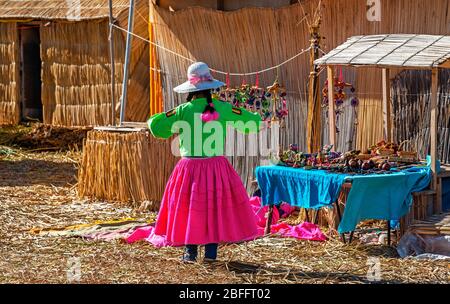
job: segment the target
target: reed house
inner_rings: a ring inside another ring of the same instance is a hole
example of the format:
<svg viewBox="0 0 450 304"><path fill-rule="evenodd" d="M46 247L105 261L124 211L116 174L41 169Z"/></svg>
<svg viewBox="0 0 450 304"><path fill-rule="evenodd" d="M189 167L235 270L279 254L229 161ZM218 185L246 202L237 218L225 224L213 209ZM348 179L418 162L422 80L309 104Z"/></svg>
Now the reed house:
<svg viewBox="0 0 450 304"><path fill-rule="evenodd" d="M109 40L109 14L108 1L102 0L1 1L0 0L0 124L16 124L24 120L38 120L48 124L67 126L91 126L108 124L112 122L111 66ZM126 120L145 121L149 111L149 81L148 64L149 56L148 45L140 39L134 39L132 49L131 68ZM115 56L115 93L117 106L121 92L123 63L126 33L116 28L113 35ZM148 38L148 1L137 1L134 32L144 38ZM127 28L128 0L113 0L113 18L115 24L123 28Z"/></svg>

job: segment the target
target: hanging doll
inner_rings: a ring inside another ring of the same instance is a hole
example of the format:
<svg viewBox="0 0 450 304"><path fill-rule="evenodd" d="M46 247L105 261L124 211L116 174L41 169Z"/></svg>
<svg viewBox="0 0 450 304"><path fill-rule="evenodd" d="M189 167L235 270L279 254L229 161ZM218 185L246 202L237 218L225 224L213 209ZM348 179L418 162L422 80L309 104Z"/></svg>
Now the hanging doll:
<svg viewBox="0 0 450 304"><path fill-rule="evenodd" d="M188 81L176 87L175 92L189 94L186 102L167 112L154 115L147 121L152 134L160 138L170 138L175 132L180 134L180 150L182 158L176 166L166 186L156 224L155 234L165 236L168 242L175 246L185 246L184 261L191 262L196 261L198 245L205 245L205 261L216 260L218 244L238 242L255 238L257 234L257 224L249 202L249 198L242 181L229 162L223 155L223 149L226 132L226 125L230 123L239 131L243 133L258 132L262 124L260 115L235 107L229 103L212 98L211 91L225 84L212 78L209 68L205 63L198 62L191 65L188 70ZM218 125L223 129L219 141L215 143L215 150L212 154L202 143L208 142L209 132L196 133L194 126L199 124L204 127ZM192 127L187 131L176 127L177 122Z"/></svg>

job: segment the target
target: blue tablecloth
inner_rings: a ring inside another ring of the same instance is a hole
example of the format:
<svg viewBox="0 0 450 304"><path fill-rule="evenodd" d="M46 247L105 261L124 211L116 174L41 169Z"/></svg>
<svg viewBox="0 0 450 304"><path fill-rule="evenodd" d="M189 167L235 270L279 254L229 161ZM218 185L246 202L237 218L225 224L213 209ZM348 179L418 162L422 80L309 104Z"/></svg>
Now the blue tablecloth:
<svg viewBox="0 0 450 304"><path fill-rule="evenodd" d="M419 191L427 187L431 180L431 172L430 167L416 167L388 174L354 175L331 173L321 170L308 170L278 166L256 167L256 177L262 193L262 205L275 204L282 202L304 208L320 208L334 203L338 198L341 187L345 180L351 180L352 186L346 203L346 207L338 229L339 233L353 231L360 220L367 219L397 220L407 213L412 201L412 192Z"/></svg>
<svg viewBox="0 0 450 304"><path fill-rule="evenodd" d="M307 170L300 168L295 168L279 166L264 166L256 168L256 178L261 191L262 204L266 205L271 204L277 204L281 202L285 202L297 207L317 209L331 204L337 200L340 192L341 187L347 175L343 174L328 173L326 170Z"/></svg>

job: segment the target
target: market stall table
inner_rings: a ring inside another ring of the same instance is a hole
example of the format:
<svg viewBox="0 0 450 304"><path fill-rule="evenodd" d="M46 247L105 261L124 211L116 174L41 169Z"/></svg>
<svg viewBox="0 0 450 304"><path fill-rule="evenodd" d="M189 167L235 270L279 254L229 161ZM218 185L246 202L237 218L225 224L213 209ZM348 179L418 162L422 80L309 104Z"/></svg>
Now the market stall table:
<svg viewBox="0 0 450 304"><path fill-rule="evenodd" d="M357 174L341 173L333 173L326 170L297 168L274 166L264 166L256 168L256 176L262 195L262 204L272 206L284 202L294 206L309 209L319 209L326 206L331 206L337 202L340 192L344 184L351 184L351 188L346 202L346 206L339 224L338 232L343 236L347 232L352 232L361 219L398 220L408 212L412 199L411 193L421 190L429 186L431 179L431 171L429 166L418 166L400 170L393 170L388 173Z"/></svg>

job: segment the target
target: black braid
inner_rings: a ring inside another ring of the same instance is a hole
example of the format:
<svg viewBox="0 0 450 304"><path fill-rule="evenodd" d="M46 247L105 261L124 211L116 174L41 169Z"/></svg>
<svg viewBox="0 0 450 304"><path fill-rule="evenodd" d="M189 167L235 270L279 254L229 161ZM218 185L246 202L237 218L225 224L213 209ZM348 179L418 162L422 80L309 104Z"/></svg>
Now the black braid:
<svg viewBox="0 0 450 304"><path fill-rule="evenodd" d="M206 105L204 110L203 113L208 113L206 112L214 113L215 111L215 107L214 109L212 98L211 92L210 90L206 90L208 91L204 93L206 93L207 105Z"/></svg>
<svg viewBox="0 0 450 304"><path fill-rule="evenodd" d="M190 92L187 97L186 101L188 102L192 101L192 100L194 97L196 92Z"/></svg>
<svg viewBox="0 0 450 304"><path fill-rule="evenodd" d="M204 110L203 113L207 113L208 112L213 113L216 111L213 105L211 90L202 90L204 91L190 92L188 95L186 100L187 102L191 102L196 96L201 96L207 99L207 105L206 105Z"/></svg>

